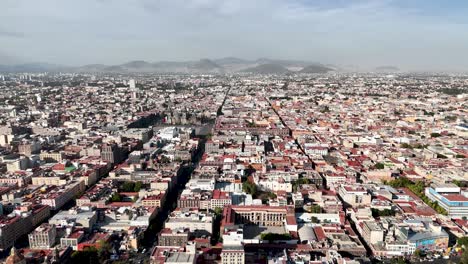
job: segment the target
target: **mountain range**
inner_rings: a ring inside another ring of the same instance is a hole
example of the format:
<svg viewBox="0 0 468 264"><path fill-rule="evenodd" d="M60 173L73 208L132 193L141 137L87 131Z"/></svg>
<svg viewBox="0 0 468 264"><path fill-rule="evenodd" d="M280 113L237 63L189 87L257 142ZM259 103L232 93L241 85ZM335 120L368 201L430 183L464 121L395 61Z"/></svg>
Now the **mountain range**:
<svg viewBox="0 0 468 264"><path fill-rule="evenodd" d="M378 66L380 67L376 67L375 70L377 72L397 72L401 70L398 67L394 66Z"/></svg>
<svg viewBox="0 0 468 264"><path fill-rule="evenodd" d="M91 64L76 67L59 65L44 63L34 63L10 65L0 65L0 72L82 72L107 72L124 73L135 72L158 73L233 73L237 72L242 73L273 74L300 73L324 73L335 70L333 66L325 66L319 63L303 61L289 60L278 60L265 58L261 58L256 60L248 60L232 57L217 59L204 59L193 61L184 61L180 62L172 61L149 62L141 60L137 60L118 65Z"/></svg>

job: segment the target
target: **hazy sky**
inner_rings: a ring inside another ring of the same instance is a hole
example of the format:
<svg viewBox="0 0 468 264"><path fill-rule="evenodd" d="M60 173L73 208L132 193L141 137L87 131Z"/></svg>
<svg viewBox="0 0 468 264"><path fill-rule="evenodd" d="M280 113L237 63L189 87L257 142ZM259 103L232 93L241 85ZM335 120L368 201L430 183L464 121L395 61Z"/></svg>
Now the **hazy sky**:
<svg viewBox="0 0 468 264"><path fill-rule="evenodd" d="M468 1L464 0L365 0L359 1L343 0L141 0L1 0L0 23L0 64L20 60L27 62L46 62L73 65L94 63L117 64L132 60L185 60L234 56L249 59L264 57L288 59L301 59L341 65L359 65L365 67L384 65L395 65L409 69L468 69Z"/></svg>

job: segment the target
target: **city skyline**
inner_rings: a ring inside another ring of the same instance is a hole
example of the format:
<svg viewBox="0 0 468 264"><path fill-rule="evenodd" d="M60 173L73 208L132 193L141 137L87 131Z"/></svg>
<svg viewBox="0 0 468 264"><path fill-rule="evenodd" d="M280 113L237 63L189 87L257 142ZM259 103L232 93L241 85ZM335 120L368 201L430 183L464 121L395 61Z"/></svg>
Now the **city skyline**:
<svg viewBox="0 0 468 264"><path fill-rule="evenodd" d="M468 5L462 1L453 1L446 3L439 1L339 1L255 1L255 5L248 1L236 0L223 1L203 0L181 1L137 1L132 4L122 1L82 1L74 3L48 0L39 2L31 1L6 1L3 5L5 13L0 19L0 40L2 44L0 51L0 64L42 62L74 66L99 63L113 65L135 60L156 61L181 61L207 58L238 57L251 60L262 57L309 61L340 66L355 66L364 69L388 65L396 66L404 70L463 71L468 69L468 38L460 33L468 30L468 20L465 15Z"/></svg>

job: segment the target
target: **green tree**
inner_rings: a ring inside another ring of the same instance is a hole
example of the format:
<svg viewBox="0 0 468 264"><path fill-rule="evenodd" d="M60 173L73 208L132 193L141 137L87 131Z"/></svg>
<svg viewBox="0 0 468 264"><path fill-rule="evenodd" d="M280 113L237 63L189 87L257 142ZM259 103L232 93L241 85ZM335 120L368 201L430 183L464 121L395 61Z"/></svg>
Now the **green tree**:
<svg viewBox="0 0 468 264"><path fill-rule="evenodd" d="M134 192L139 192L141 189L143 184L141 183L143 182L138 181L137 183L136 181L134 188Z"/></svg>
<svg viewBox="0 0 468 264"><path fill-rule="evenodd" d="M130 181L126 181L126 183L125 181L121 187L121 190L125 192L133 192L135 187L135 183Z"/></svg>
<svg viewBox="0 0 468 264"><path fill-rule="evenodd" d="M303 178L303 177L293 182L292 187L293 187L293 191L296 192L299 186L305 184L310 184L311 182L312 181L308 178Z"/></svg>
<svg viewBox="0 0 468 264"><path fill-rule="evenodd" d="M462 238L458 238L457 241L457 245L461 247L467 247L468 249L468 237L460 237Z"/></svg>
<svg viewBox="0 0 468 264"><path fill-rule="evenodd" d="M409 189L410 190L416 195L425 203L429 206L433 208L436 212L440 214L447 215L447 213L445 209L440 206L437 202L433 201L430 200L425 194L425 183L422 181L413 182L408 179L404 177L400 177L400 178L388 182L389 185L395 188L400 188L404 187Z"/></svg>
<svg viewBox="0 0 468 264"><path fill-rule="evenodd" d="M375 169L379 169L380 170L385 168L385 165L382 163L379 163L375 164Z"/></svg>
<svg viewBox="0 0 468 264"><path fill-rule="evenodd" d="M423 254L421 250L420 249L416 249L413 254L413 256L414 256L419 259L423 256Z"/></svg>
<svg viewBox="0 0 468 264"><path fill-rule="evenodd" d="M406 264L406 260L402 257L397 257L399 258L392 258L390 262L392 264Z"/></svg>
<svg viewBox="0 0 468 264"><path fill-rule="evenodd" d="M82 263L96 264L101 263L98 257L98 252L96 248L94 247L90 247L86 248L82 251L77 251L73 252L71 256L70 263L75 264L84 264Z"/></svg>
<svg viewBox="0 0 468 264"><path fill-rule="evenodd" d="M321 213L322 211L322 207L321 209L320 205L312 205L311 210L312 213Z"/></svg>
<svg viewBox="0 0 468 264"><path fill-rule="evenodd" d="M375 217L381 217L390 216L394 216L396 212L394 210L388 209L380 210L372 208L371 210L372 212L372 216Z"/></svg>
<svg viewBox="0 0 468 264"><path fill-rule="evenodd" d="M412 149L412 146L410 144L406 143L402 143L400 146L402 147L400 148Z"/></svg>
<svg viewBox="0 0 468 264"><path fill-rule="evenodd" d="M111 196L110 201L113 202L120 202L122 201L122 197L119 193L115 193Z"/></svg>
<svg viewBox="0 0 468 264"><path fill-rule="evenodd" d="M463 250L463 251L460 262L462 264L468 264L468 249L467 249Z"/></svg>
<svg viewBox="0 0 468 264"><path fill-rule="evenodd" d="M109 257L112 249L112 247L108 242L103 240L99 240L98 242L97 249L98 256L101 263L106 261Z"/></svg>
<svg viewBox="0 0 468 264"><path fill-rule="evenodd" d="M257 186L249 181L245 181L242 185L243 191L247 193L252 195L253 196L257 194Z"/></svg>

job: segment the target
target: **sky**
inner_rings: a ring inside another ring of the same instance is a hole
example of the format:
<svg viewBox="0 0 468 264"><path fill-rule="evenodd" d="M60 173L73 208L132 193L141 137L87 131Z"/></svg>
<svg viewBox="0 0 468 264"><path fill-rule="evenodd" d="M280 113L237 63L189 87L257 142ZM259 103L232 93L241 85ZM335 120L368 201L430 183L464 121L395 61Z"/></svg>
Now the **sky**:
<svg viewBox="0 0 468 264"><path fill-rule="evenodd" d="M2 0L0 14L0 65L21 62L43 62L68 65L101 64L119 64L134 60L158 61L169 60L179 61L206 58L237 57L248 59L264 57L279 59L294 59L346 66L354 65L363 68L391 65L410 70L468 70L468 1L462 0L302 0Z"/></svg>

